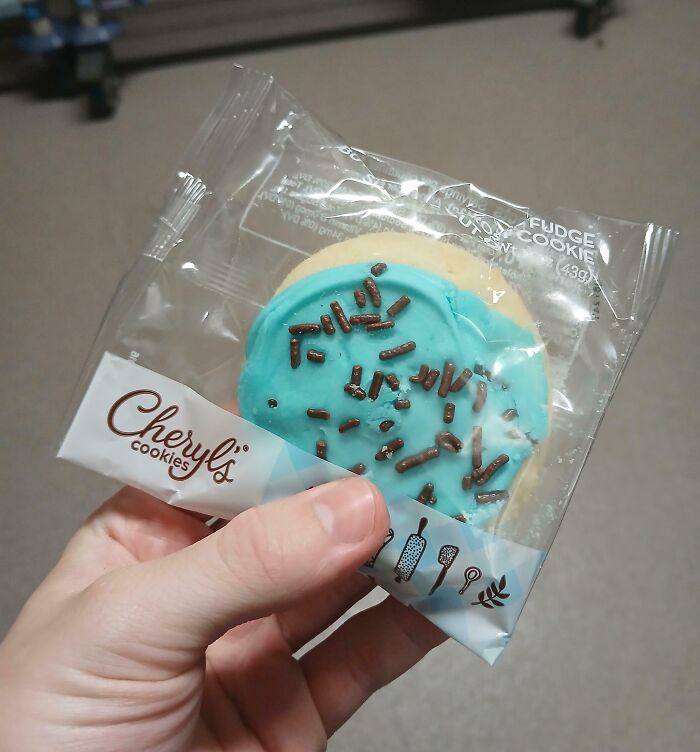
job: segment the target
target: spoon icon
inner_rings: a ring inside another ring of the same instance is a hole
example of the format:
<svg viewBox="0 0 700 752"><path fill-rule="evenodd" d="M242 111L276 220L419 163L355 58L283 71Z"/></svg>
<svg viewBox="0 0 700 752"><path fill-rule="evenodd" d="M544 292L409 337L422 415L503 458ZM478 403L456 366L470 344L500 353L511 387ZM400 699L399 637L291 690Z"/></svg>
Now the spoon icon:
<svg viewBox="0 0 700 752"><path fill-rule="evenodd" d="M472 583L476 581L482 577L482 572L479 568L475 566L471 566L466 569L464 573L465 583L459 591L459 595L463 595Z"/></svg>

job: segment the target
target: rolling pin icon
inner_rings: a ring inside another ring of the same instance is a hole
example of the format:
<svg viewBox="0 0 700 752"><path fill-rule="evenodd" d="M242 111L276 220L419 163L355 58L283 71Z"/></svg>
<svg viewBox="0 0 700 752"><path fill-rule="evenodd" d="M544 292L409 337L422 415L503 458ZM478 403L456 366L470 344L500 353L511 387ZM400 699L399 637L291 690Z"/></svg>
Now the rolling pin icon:
<svg viewBox="0 0 700 752"><path fill-rule="evenodd" d="M398 561L394 569L396 576L395 580L398 584L403 581L409 581L413 575L418 564L425 550L427 542L422 534L428 523L427 517L422 517L419 522L417 533L409 535Z"/></svg>

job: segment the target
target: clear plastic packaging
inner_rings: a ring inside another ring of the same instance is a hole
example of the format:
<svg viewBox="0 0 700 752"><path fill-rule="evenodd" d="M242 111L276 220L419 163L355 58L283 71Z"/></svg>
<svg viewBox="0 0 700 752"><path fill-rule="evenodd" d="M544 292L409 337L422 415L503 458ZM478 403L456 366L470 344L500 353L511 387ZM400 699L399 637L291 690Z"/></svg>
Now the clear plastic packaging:
<svg viewBox="0 0 700 752"><path fill-rule="evenodd" d="M536 437L515 422L510 432L511 465L501 469L511 496L492 505L474 502L478 482L493 454L476 466L461 508L455 482L446 493L409 493L384 470L376 477L387 498L393 525L385 545L364 569L392 594L412 605L491 663L507 642L545 554L551 544L610 397L659 294L677 233L652 224L630 222L565 209L537 212L434 172L347 146L266 74L236 67L230 87L189 148L150 241L116 292L86 365L59 455L192 509L230 517L242 508L348 473L356 458L327 455L331 463L313 457L313 446L281 430L283 442L265 431L277 425L248 410L258 428L230 411L238 402L239 377L246 364L246 343L254 323L289 274L329 245L378 233L403 233L421 239L405 266L419 262L439 276L456 265L442 259L443 247L464 255L465 271L480 270L468 286L484 303L457 301L458 318L469 327L480 316L499 333L495 321L515 319L531 340L505 339L488 364L456 362L438 410L452 398L448 390L464 366L471 365L471 394L458 434L462 456L469 455L476 416L471 401L482 382L501 418L532 412L533 378L546 395L531 423L541 429ZM154 448L154 429L126 414L130 403L142 414L188 423L190 443ZM408 382L404 368L399 397L423 399L424 383ZM436 354L457 335L435 326ZM541 358L541 373L520 371L526 350L530 360ZM377 332L388 347L401 343L389 332ZM393 284L389 272L375 279L378 286ZM401 459L389 450L387 468ZM163 417L162 409L173 404L179 408ZM376 408L366 399L363 416ZM257 357L251 336L248 357ZM311 285L307 276L295 289ZM428 238L440 246L419 245Z"/></svg>

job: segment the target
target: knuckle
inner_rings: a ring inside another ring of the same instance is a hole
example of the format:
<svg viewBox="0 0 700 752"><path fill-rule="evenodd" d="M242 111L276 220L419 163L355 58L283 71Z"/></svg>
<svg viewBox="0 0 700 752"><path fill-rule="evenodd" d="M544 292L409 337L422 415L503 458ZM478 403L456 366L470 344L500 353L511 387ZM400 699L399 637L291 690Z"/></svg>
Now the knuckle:
<svg viewBox="0 0 700 752"><path fill-rule="evenodd" d="M396 601L395 607L395 625L400 638L405 642L405 651L412 653L417 661L446 639L446 635L442 631L414 609Z"/></svg>
<svg viewBox="0 0 700 752"><path fill-rule="evenodd" d="M113 633L132 632L141 628L153 615L153 603L148 597L149 589L142 586L140 575L142 564L134 564L118 568L108 572L97 579L80 594L79 612L85 623L99 624L101 633Z"/></svg>
<svg viewBox="0 0 700 752"><path fill-rule="evenodd" d="M320 719L319 719L315 730L309 733L310 738L309 741L309 749L315 752L326 752L328 745L328 739Z"/></svg>
<svg viewBox="0 0 700 752"><path fill-rule="evenodd" d="M99 632L101 640L108 642L130 631L134 623L138 621L139 613L138 603L131 597L130 567L114 570L100 577L79 594L76 615L84 624L100 624Z"/></svg>
<svg viewBox="0 0 700 752"><path fill-rule="evenodd" d="M345 640L343 644L343 664L345 668L343 683L348 684L352 687L357 697L368 697L381 687L382 683L378 678L378 665L376 657L371 648L366 646L365 642L356 643Z"/></svg>
<svg viewBox="0 0 700 752"><path fill-rule="evenodd" d="M286 569L285 564L286 554L283 540L271 530L259 508L253 507L232 520L224 529L218 540L218 550L227 574L238 580L242 579L259 583L268 583L277 581L284 576Z"/></svg>
<svg viewBox="0 0 700 752"><path fill-rule="evenodd" d="M362 697L369 697L382 686L381 682L375 679L375 675L372 669L376 669L376 664L370 662L355 654L346 664L347 668L347 678L349 682L355 689L357 696Z"/></svg>
<svg viewBox="0 0 700 752"><path fill-rule="evenodd" d="M305 752L326 752L328 745L328 738L322 723L320 717L316 717L313 721L310 721L309 727L305 729L303 741ZM297 752L300 748L300 739L291 737L287 739L277 739L274 749L279 752Z"/></svg>
<svg viewBox="0 0 700 752"><path fill-rule="evenodd" d="M121 570L117 569L110 572L100 577L91 584L84 592L85 597L87 604L98 609L106 606L119 604L123 596L124 587L122 583L123 578Z"/></svg>

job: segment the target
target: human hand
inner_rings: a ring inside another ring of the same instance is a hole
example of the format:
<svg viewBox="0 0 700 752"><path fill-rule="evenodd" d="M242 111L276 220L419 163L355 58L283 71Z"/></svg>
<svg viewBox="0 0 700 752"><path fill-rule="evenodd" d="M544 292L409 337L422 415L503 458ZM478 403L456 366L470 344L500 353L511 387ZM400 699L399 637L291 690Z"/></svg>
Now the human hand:
<svg viewBox="0 0 700 752"><path fill-rule="evenodd" d="M125 489L103 505L74 536L54 570L34 593L0 646L0 749L7 752L41 750L178 752L323 750L329 738L375 690L398 677L445 637L418 613L390 598L352 618L298 660L293 654L333 622L374 586L354 570L380 547L388 527L388 514L376 487L358 477L322 486L245 512L214 533L200 519L132 489Z"/></svg>

